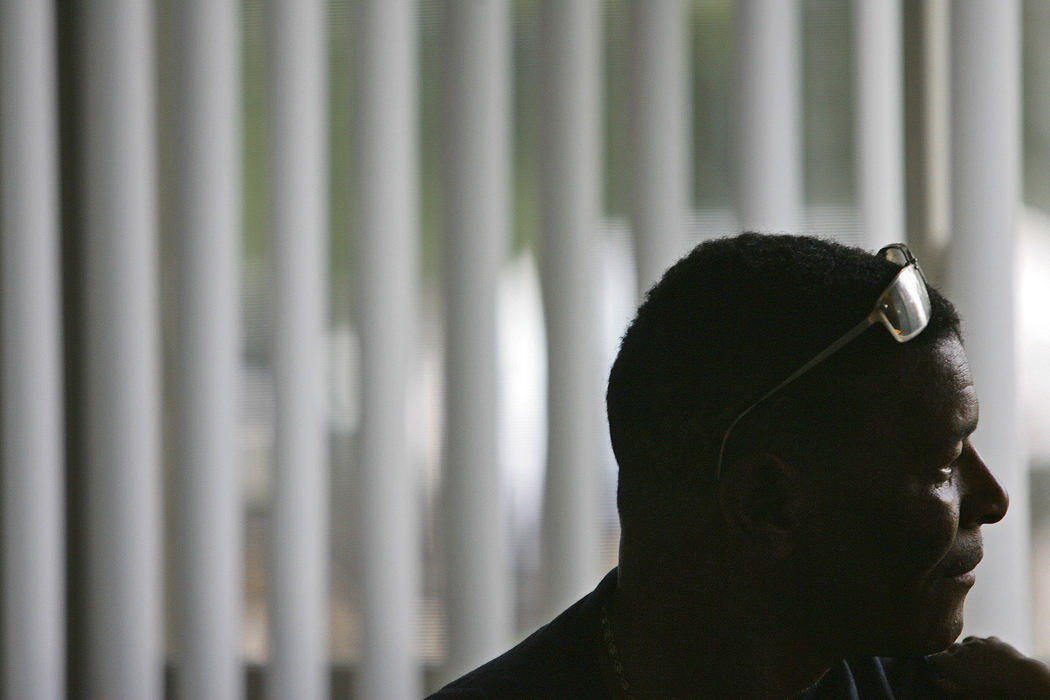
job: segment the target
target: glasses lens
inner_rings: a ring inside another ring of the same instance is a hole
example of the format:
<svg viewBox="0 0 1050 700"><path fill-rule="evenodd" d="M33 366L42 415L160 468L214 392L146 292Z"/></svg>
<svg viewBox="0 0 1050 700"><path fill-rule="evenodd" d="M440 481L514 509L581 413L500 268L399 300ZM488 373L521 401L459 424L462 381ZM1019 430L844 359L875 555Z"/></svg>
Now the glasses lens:
<svg viewBox="0 0 1050 700"><path fill-rule="evenodd" d="M924 279L916 265L910 264L901 269L897 276L879 300L878 306L882 320L896 340L904 342L918 335L928 324L931 312L930 300Z"/></svg>
<svg viewBox="0 0 1050 700"><path fill-rule="evenodd" d="M902 244L894 244L885 247L880 251L881 255L886 259L900 266L904 266L913 261L907 248Z"/></svg>

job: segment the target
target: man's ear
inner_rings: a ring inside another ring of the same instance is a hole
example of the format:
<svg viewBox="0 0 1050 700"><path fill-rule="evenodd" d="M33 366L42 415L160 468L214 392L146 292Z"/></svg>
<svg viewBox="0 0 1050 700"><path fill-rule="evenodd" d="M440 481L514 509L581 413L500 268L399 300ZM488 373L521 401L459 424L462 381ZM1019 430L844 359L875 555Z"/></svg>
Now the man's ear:
<svg viewBox="0 0 1050 700"><path fill-rule="evenodd" d="M765 452L756 452L738 459L723 474L720 483L719 497L722 514L730 533L752 542L758 551L777 559L785 558L794 549L803 495L803 487L796 467L775 455Z"/></svg>

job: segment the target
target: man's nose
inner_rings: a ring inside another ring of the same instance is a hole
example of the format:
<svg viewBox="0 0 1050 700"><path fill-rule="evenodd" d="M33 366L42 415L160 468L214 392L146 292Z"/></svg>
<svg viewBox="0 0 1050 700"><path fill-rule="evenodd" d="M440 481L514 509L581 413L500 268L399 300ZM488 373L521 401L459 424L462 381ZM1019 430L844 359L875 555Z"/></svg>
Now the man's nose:
<svg viewBox="0 0 1050 700"><path fill-rule="evenodd" d="M964 468L965 484L960 519L971 525L989 524L997 522L1005 516L1009 506L1009 495L974 448L971 445L972 458L966 461Z"/></svg>

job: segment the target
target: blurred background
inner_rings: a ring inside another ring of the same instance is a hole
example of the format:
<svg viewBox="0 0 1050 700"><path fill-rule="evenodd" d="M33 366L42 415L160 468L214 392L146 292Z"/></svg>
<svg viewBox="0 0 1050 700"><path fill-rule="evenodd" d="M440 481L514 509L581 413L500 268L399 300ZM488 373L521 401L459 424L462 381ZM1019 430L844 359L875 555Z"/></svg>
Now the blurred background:
<svg viewBox="0 0 1050 700"><path fill-rule="evenodd" d="M746 229L811 233L872 249L905 240L962 312L983 415L975 443L1012 495L1011 513L986 533L986 557L967 607L967 634L997 634L1030 654L1050 659L1050 83L1050 0L954 0L0 0L0 535L0 698L413 698L506 649L594 586L616 560L615 466L604 429L604 381L622 333L645 289L679 256L701 240Z"/></svg>

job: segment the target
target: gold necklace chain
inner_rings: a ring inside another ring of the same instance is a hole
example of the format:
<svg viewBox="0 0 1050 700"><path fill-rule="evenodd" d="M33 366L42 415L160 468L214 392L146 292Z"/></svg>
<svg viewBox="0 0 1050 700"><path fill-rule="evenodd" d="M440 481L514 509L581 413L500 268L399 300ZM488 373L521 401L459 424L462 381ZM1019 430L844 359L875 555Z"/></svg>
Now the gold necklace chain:
<svg viewBox="0 0 1050 700"><path fill-rule="evenodd" d="M629 700L635 700L631 687L625 676L623 666L620 660L614 636L608 616L606 607L603 603L601 607L601 621L603 633L603 637L606 644L606 649L611 662L618 682L627 699Z"/></svg>

